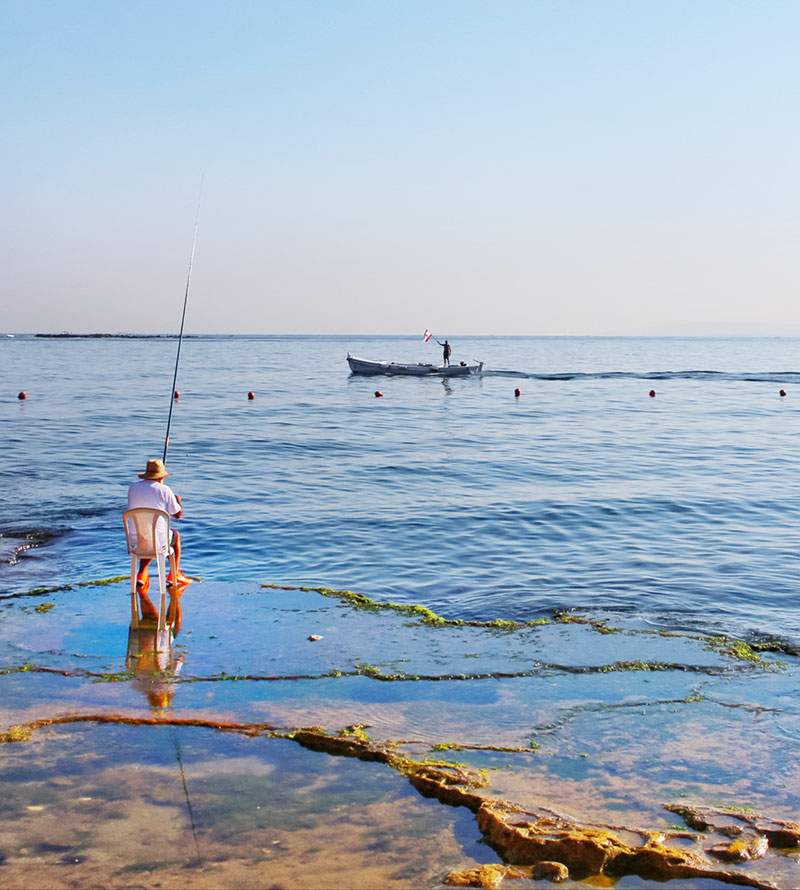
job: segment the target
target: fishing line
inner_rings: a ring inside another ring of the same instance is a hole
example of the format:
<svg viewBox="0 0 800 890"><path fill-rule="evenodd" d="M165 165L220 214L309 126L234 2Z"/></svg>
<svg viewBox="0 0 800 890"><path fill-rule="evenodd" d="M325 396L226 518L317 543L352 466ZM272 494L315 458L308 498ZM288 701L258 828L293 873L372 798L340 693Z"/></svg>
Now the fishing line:
<svg viewBox="0 0 800 890"><path fill-rule="evenodd" d="M190 451L182 455L182 459L178 468L173 474L173 483L177 488L180 483L181 488L185 490L185 484L188 477L187 466L190 455Z"/></svg>
<svg viewBox="0 0 800 890"><path fill-rule="evenodd" d="M174 394L176 390L177 378L184 328L195 250L198 229L199 217L203 180L201 181L198 199L195 224L187 276L183 307L172 386L170 393L170 404L164 445L163 460L165 464L169 445L169 436L175 398Z"/></svg>
<svg viewBox="0 0 800 890"><path fill-rule="evenodd" d="M184 770L180 746L177 736L177 730L173 727L173 740L176 752L176 756L179 767L181 779L184 791L191 828L192 833L196 849L198 863L202 868L203 864L197 836L195 823Z"/></svg>

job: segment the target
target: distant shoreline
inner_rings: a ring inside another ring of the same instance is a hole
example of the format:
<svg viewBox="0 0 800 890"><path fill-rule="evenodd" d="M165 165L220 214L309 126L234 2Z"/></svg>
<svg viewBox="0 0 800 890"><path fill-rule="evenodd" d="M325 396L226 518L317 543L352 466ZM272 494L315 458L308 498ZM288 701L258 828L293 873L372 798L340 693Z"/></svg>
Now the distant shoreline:
<svg viewBox="0 0 800 890"><path fill-rule="evenodd" d="M178 336L174 334L135 334L119 333L115 334L107 333L72 333L65 332L61 333L37 333L34 337L41 338L78 339L104 339L108 338L115 339L174 339ZM186 339L194 335L185 335Z"/></svg>

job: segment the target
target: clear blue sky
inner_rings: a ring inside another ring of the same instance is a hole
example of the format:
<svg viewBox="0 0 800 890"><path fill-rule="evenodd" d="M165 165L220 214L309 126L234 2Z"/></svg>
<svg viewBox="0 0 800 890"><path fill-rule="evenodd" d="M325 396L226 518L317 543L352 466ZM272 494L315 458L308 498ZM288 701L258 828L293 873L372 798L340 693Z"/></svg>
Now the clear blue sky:
<svg viewBox="0 0 800 890"><path fill-rule="evenodd" d="M200 181L204 178L197 249L187 321L189 332L338 333L546 334L797 333L800 329L798 289L800 114L800 4L794 0L524 0L226 0L222 2L151 0L0 0L0 170L2 331L172 331L178 328Z"/></svg>

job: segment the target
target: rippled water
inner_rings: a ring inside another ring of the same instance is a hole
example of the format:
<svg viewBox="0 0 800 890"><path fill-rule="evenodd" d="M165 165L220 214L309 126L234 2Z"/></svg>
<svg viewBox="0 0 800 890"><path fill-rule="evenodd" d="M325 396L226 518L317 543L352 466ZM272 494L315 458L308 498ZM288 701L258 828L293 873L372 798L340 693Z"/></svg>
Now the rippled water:
<svg viewBox="0 0 800 890"><path fill-rule="evenodd" d="M800 640L797 482L800 422L795 358L800 340L780 339L453 338L455 360L484 360L487 373L480 379L373 378L349 376L345 354L401 361L438 359L439 349L416 338L219 338L184 340L168 462L174 489L184 497L185 570L205 578L315 584L354 589L375 597L424 604L448 616L527 619L559 609L626 612L630 620L741 633L754 631ZM0 411L5 448L0 474L0 594L128 571L121 521L127 483L163 448L176 344L174 340L52 340L18 336L0 341L4 388Z"/></svg>

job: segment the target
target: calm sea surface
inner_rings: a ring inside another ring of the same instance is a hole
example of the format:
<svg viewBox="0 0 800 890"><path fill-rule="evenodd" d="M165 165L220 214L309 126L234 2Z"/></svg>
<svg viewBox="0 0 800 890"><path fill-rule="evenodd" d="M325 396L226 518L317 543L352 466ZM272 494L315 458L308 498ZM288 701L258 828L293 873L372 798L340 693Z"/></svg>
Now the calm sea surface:
<svg viewBox="0 0 800 890"><path fill-rule="evenodd" d="M800 371L800 340L778 339L453 338L453 360L484 360L483 378L443 379L351 377L345 359L348 351L367 359L438 360L439 348L415 338L200 337L184 339L168 461L172 485L184 499L184 570L207 578L351 588L379 599L424 604L449 617L530 619L560 609L617 614L617 620L743 634L769 634L800 642ZM40 339L20 335L0 340L0 426L4 444L0 475L0 596L128 572L121 518L127 485L150 457L162 454L176 346L174 339Z"/></svg>

